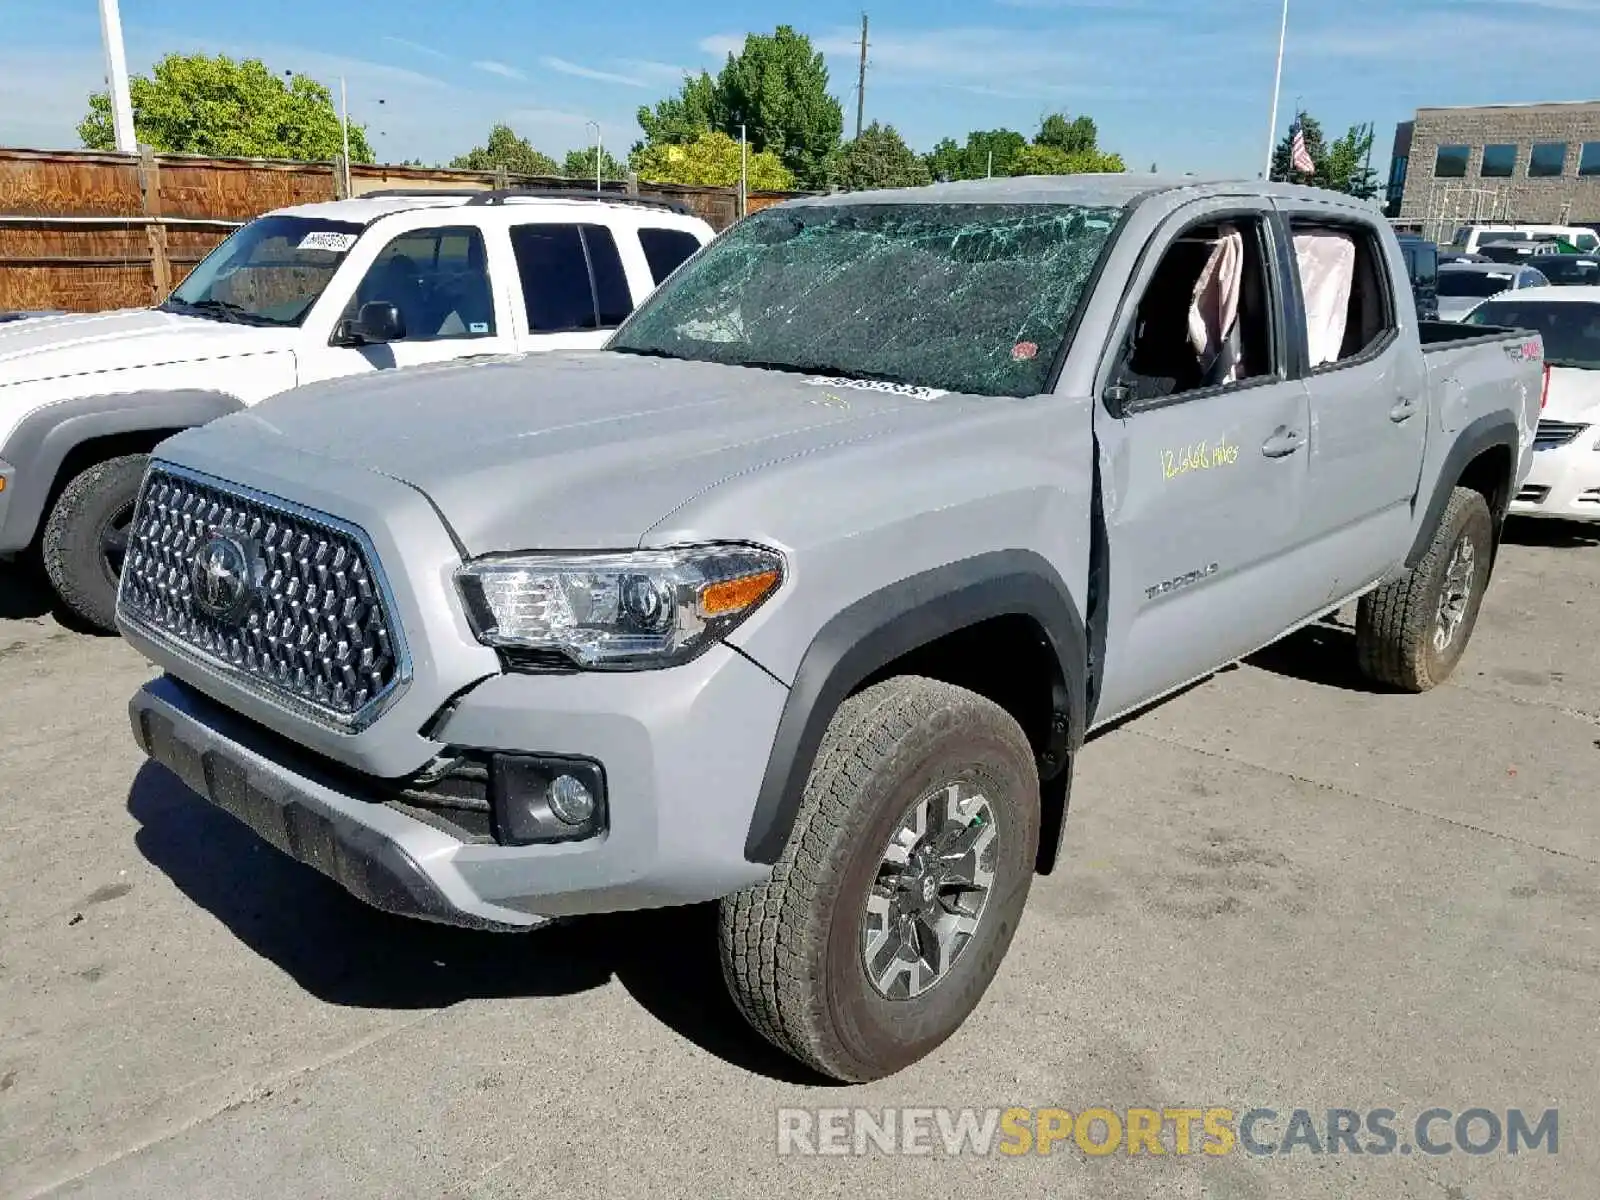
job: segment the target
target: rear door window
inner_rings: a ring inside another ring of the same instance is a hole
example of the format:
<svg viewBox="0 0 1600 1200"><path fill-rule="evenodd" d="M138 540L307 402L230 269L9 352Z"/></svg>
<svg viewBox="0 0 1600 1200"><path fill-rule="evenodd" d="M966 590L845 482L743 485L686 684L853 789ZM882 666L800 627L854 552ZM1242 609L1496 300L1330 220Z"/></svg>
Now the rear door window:
<svg viewBox="0 0 1600 1200"><path fill-rule="evenodd" d="M598 328L615 328L631 313L633 306L632 297L618 249L611 230L603 226L587 225L580 228L588 254L596 303Z"/></svg>
<svg viewBox="0 0 1600 1200"><path fill-rule="evenodd" d="M638 233L654 282L658 285L700 248L700 242L693 234L682 230L659 228L641 228Z"/></svg>
<svg viewBox="0 0 1600 1200"><path fill-rule="evenodd" d="M609 229L602 226L541 223L515 226L509 231L521 282L530 333L586 332L616 327L632 310L632 298L615 241Z"/></svg>

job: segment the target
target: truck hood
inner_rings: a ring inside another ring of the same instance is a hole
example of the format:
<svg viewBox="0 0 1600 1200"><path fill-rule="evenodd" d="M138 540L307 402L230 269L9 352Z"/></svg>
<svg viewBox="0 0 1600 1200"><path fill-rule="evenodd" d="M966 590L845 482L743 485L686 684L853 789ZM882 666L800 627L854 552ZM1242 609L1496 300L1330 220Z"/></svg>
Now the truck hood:
<svg viewBox="0 0 1600 1200"><path fill-rule="evenodd" d="M292 344L295 330L231 323L150 309L131 309L89 314L70 314L0 324L0 386L174 363L235 356L285 348Z"/></svg>
<svg viewBox="0 0 1600 1200"><path fill-rule="evenodd" d="M172 457L208 471L237 464L247 479L251 462L280 459L283 452L335 460L402 481L429 496L469 555L533 549L610 549L637 546L653 525L718 484L780 461L947 419L983 400L939 393L899 394L841 381L818 381L796 374L597 351L575 351L449 364L331 382L290 392L166 443Z"/></svg>

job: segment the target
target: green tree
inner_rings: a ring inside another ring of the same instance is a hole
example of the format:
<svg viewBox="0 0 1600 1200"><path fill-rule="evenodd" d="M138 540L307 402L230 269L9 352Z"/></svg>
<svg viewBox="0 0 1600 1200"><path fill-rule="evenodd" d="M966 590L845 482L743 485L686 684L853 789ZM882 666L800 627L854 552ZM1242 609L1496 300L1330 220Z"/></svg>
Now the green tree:
<svg viewBox="0 0 1600 1200"><path fill-rule="evenodd" d="M1082 116L1069 120L1065 113L1056 113L1045 117L1034 139L1034 145L1054 148L1068 155L1092 153L1097 151L1098 132L1096 124L1090 117Z"/></svg>
<svg viewBox="0 0 1600 1200"><path fill-rule="evenodd" d="M1316 169L1310 176L1292 169L1293 125L1275 149L1270 178L1275 181L1300 183L1347 193L1362 199L1371 199L1378 193L1377 173L1367 165L1374 138L1371 128L1366 126L1351 126L1345 135L1330 144L1326 143L1322 127L1315 118L1302 113L1299 117L1307 149Z"/></svg>
<svg viewBox="0 0 1600 1200"><path fill-rule="evenodd" d="M632 164L642 181L707 186L733 186L739 183L741 167L741 144L721 131L712 131L688 143L661 143L644 146L633 153ZM795 187L795 176L775 153L751 151L746 165L748 187L754 191L789 191Z"/></svg>
<svg viewBox="0 0 1600 1200"><path fill-rule="evenodd" d="M716 131L737 139L742 125L753 151L775 153L804 188L820 188L826 183L828 158L839 145L844 123L841 103L828 92L829 75L823 58L806 36L782 24L770 35L749 34L739 55L731 54L715 79L705 72L686 78L677 94L637 113L646 140L634 150L695 141L702 133Z"/></svg>
<svg viewBox="0 0 1600 1200"><path fill-rule="evenodd" d="M1120 155L1104 152L1097 149L1070 153L1053 146L1033 144L1023 148L1012 161L1010 171L1014 176L1037 175L1062 175L1084 173L1120 173L1127 169Z"/></svg>
<svg viewBox="0 0 1600 1200"><path fill-rule="evenodd" d="M490 171L502 168L513 174L543 176L557 176L562 173L561 168L553 159L537 150L524 138L518 136L507 124L496 124L491 130L486 144L457 157L450 164L451 168L482 171Z"/></svg>
<svg viewBox="0 0 1600 1200"><path fill-rule="evenodd" d="M828 164L828 181L830 185L848 191L925 185L933 181L928 166L905 142L893 125L882 125L875 121L864 129L859 137L844 144L830 156Z"/></svg>
<svg viewBox="0 0 1600 1200"><path fill-rule="evenodd" d="M592 148L568 150L559 172L567 178L594 179L596 175L596 150ZM608 150L601 149L601 178L609 180L621 180L626 178L628 167L614 158Z"/></svg>
<svg viewBox="0 0 1600 1200"><path fill-rule="evenodd" d="M129 83L137 140L159 151L231 157L273 157L311 161L328 160L343 151L340 118L327 87L301 74L286 80L256 59L236 61L226 56L169 54L156 64L150 76L134 75ZM89 96L89 112L76 129L85 148L103 150L116 148L110 97L102 92ZM350 157L358 163L375 160L362 125L349 126Z"/></svg>
<svg viewBox="0 0 1600 1200"><path fill-rule="evenodd" d="M659 101L653 108L646 106L638 110L637 119L645 135L645 142L635 146L636 151L646 144L678 144L692 142L703 133L725 126L725 109L715 80L704 70L697 75L686 76L678 93Z"/></svg>
<svg viewBox="0 0 1600 1200"><path fill-rule="evenodd" d="M970 131L963 147L950 138L943 139L925 159L933 179L948 181L987 178L991 173L995 176L1009 175L1012 160L1028 144L1023 135L1013 130Z"/></svg>

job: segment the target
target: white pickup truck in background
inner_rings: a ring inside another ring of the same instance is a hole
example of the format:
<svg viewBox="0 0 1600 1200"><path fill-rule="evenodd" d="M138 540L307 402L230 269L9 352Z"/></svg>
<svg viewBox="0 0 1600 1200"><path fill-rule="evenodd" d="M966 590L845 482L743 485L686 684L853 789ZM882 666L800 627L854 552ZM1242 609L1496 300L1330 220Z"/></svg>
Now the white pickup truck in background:
<svg viewBox="0 0 1600 1200"><path fill-rule="evenodd" d="M355 374L485 355L599 347L656 285L714 236L709 224L673 206L615 194L377 192L361 198L293 207L264 215L233 233L156 308L35 317L0 323L0 556L35 553L62 604L92 626L113 630L116 584L147 453L165 437L301 385Z"/></svg>

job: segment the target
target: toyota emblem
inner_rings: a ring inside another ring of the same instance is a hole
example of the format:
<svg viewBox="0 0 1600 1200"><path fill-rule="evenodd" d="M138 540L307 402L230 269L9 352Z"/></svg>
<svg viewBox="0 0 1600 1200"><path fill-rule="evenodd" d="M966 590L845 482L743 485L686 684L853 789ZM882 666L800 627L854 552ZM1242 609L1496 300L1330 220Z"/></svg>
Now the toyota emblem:
<svg viewBox="0 0 1600 1200"><path fill-rule="evenodd" d="M255 556L243 541L224 533L215 532L208 537L193 561L191 569L192 594L196 606L208 616L225 623L238 623L248 610L253 589Z"/></svg>

